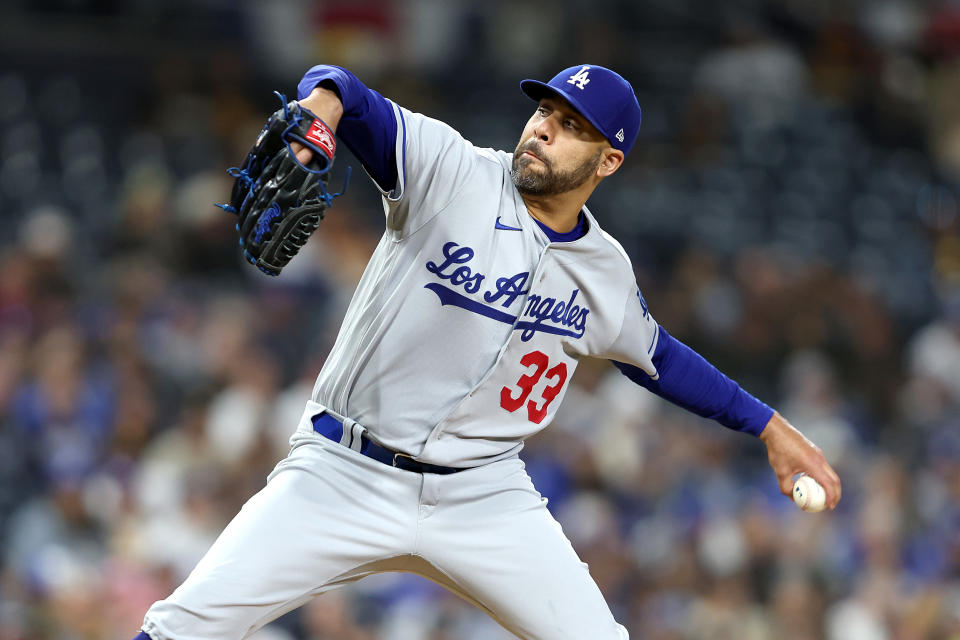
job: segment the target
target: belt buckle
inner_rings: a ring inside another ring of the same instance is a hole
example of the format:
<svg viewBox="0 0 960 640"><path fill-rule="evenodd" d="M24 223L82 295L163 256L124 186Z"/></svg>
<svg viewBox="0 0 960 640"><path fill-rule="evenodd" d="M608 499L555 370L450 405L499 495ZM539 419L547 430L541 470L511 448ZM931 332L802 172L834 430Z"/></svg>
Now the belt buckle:
<svg viewBox="0 0 960 640"><path fill-rule="evenodd" d="M406 458L414 461L413 456L400 452L394 452L392 460L392 467L398 467L397 461L398 457Z"/></svg>

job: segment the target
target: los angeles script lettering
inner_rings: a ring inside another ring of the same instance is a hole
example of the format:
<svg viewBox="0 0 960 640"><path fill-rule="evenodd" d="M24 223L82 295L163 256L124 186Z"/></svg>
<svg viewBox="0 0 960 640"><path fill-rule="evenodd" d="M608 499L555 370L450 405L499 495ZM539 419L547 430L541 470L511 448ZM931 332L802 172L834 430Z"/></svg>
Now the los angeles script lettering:
<svg viewBox="0 0 960 640"><path fill-rule="evenodd" d="M518 322L518 328L523 324L523 340L529 340L536 331L548 326L570 327L573 331L563 333L577 337L582 337L590 310L575 303L580 289L574 289L566 301L551 297L529 294L521 317L533 318L533 322ZM467 246L460 246L455 242L447 242L443 247L444 260L439 264L429 260L425 266L428 271L451 284L462 288L465 293L474 294L479 293L487 276L472 269L467 265L475 256L474 250ZM531 290L526 286L530 276L529 272L520 272L513 276L497 278L493 288L483 292L483 300L490 305L498 303L504 308L509 308L518 297L528 295Z"/></svg>

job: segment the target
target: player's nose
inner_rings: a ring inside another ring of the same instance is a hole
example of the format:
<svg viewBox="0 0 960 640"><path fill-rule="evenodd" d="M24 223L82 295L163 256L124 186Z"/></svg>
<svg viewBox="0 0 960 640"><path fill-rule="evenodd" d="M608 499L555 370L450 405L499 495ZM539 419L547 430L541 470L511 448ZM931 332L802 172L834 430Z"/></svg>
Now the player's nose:
<svg viewBox="0 0 960 640"><path fill-rule="evenodd" d="M544 118L535 124L533 132L536 138L542 142L547 143L551 142L555 133L555 126L552 122L551 118Z"/></svg>

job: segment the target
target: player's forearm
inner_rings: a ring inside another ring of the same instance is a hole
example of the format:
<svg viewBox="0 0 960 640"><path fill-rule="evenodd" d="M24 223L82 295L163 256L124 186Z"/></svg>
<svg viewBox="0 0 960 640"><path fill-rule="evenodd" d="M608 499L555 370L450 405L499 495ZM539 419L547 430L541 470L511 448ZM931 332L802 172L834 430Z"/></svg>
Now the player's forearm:
<svg viewBox="0 0 960 640"><path fill-rule="evenodd" d="M671 336L661 326L659 340L652 360L659 375L655 381L639 368L622 363L614 363L627 377L656 394L700 416L716 420L728 428L761 436L774 410L750 394L689 347Z"/></svg>
<svg viewBox="0 0 960 640"><path fill-rule="evenodd" d="M330 65L318 65L309 70L298 85L298 96L302 104L315 113L336 131L337 135L361 162L380 187L386 191L392 190L397 181L396 150L398 126L393 104L375 91L367 87L353 74L342 68ZM321 95L322 107L331 109L336 117L335 123L330 122L320 113L311 107L315 95Z"/></svg>
<svg viewBox="0 0 960 640"><path fill-rule="evenodd" d="M322 86L316 86L308 96L299 100L300 104L315 114L328 125L332 131L336 132L343 114L344 110L343 104L336 92Z"/></svg>

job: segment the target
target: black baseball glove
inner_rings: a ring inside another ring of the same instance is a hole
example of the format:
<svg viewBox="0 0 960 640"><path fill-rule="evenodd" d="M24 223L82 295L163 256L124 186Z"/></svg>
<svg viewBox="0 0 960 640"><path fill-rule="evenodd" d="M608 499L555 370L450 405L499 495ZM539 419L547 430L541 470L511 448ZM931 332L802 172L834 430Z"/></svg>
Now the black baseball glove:
<svg viewBox="0 0 960 640"><path fill-rule="evenodd" d="M231 167L228 172L235 180L229 204L218 204L222 209L238 215L237 228L246 259L268 275L276 276L305 243L318 226L336 194L328 194L327 185L335 154L336 144L333 132L323 121L295 101L287 103L285 97L275 92L284 106L269 118L241 167ZM312 159L306 166L298 160L290 146L292 140L300 143L312 150Z"/></svg>

